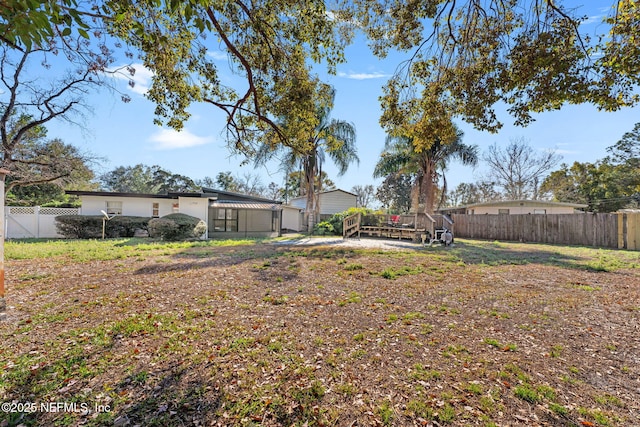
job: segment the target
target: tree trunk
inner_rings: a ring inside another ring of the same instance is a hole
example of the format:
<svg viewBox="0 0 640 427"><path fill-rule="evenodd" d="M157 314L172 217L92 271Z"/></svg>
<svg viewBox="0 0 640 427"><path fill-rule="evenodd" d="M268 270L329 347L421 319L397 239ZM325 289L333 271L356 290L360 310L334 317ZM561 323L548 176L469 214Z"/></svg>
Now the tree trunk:
<svg viewBox="0 0 640 427"><path fill-rule="evenodd" d="M425 166L425 170L422 179L422 183L421 188L422 192L421 197L423 201L424 205L424 212L432 215L435 202L435 189L436 189L434 180L436 176L435 171L435 165L431 162L426 162Z"/></svg>
<svg viewBox="0 0 640 427"><path fill-rule="evenodd" d="M305 214L307 225L307 231L311 233L316 222L317 208L317 196L315 186L315 179L317 168L315 156L312 155L303 160L304 170L304 176L307 194Z"/></svg>
<svg viewBox="0 0 640 427"><path fill-rule="evenodd" d="M422 183L422 178L419 174L414 180L413 184L411 188L411 203L409 212L414 214L420 212L420 201L422 190L421 191Z"/></svg>

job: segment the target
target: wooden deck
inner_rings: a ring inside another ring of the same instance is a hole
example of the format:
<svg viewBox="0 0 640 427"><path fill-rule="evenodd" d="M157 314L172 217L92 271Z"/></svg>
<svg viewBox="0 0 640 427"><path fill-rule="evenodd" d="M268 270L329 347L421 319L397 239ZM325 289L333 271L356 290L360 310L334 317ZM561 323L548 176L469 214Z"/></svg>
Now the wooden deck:
<svg viewBox="0 0 640 427"><path fill-rule="evenodd" d="M369 236L382 237L386 238L409 239L417 241L421 239L420 235L425 233L427 229L421 228L397 226L360 226L360 235L365 234Z"/></svg>
<svg viewBox="0 0 640 427"><path fill-rule="evenodd" d="M429 241L432 237L436 235L436 231L444 227L452 231L452 223L441 215L434 215L434 216L422 214L418 215L367 215L355 214L344 219L343 224L343 237L346 238L364 235L374 237L400 239L409 239L418 242Z"/></svg>

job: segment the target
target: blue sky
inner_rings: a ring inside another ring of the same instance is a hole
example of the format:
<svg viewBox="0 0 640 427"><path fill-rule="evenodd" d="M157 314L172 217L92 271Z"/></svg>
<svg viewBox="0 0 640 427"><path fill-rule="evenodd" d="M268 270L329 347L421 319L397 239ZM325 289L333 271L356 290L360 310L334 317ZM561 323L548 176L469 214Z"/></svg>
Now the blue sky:
<svg viewBox="0 0 640 427"><path fill-rule="evenodd" d="M121 88L133 97L130 103L122 103L118 95L106 92L87 98L87 103L93 107L93 113L85 118L86 131L62 122L48 124L49 136L59 138L84 150L105 158L96 172L103 173L119 166L131 166L136 164L159 165L167 170L197 179L227 171L240 175L247 173L259 174L265 186L272 181L282 185L283 176L276 163L256 170L252 164L240 167L243 158L231 156L224 139L224 117L222 112L209 105L195 105L191 110L193 115L180 133L153 125L154 105L142 95L152 76L138 65L135 88L128 88L126 81L120 82ZM479 145L481 152L494 142L503 147L513 139L525 138L536 150L557 150L565 163L592 162L606 156L606 148L614 144L640 120L640 107L629 108L613 113L600 112L591 105L565 106L562 110L535 115L536 121L525 128L511 126L512 120L503 109L496 109L505 126L496 134L478 131L458 119L457 124L465 133L463 143ZM357 142L360 164L352 166L344 176L338 177L329 160L324 168L339 188L350 190L354 185L379 184L382 180L372 178L372 172L384 144L385 134L379 124L380 110L378 99L383 85L405 55L395 54L383 60L374 57L360 39L345 52L348 62L339 66L337 76L321 76L337 90L332 117L353 122L357 131ZM591 18L586 30L595 31L612 0L581 0L589 6L581 6L579 12ZM472 182L484 172L482 165L475 170L452 163L446 175L450 190L462 182ZM223 82L228 83L237 79L231 72L222 52L210 52L218 62Z"/></svg>

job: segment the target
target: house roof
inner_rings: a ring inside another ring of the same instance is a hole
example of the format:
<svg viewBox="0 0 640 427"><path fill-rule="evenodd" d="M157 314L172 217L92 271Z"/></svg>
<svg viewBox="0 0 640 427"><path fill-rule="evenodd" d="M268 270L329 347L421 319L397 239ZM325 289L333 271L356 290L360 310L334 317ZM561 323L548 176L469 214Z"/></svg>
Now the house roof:
<svg viewBox="0 0 640 427"><path fill-rule="evenodd" d="M77 196L87 196L110 197L127 197L150 198L177 199L180 193L156 194L135 193L125 192L118 192L96 191L76 191L69 190L64 193Z"/></svg>
<svg viewBox="0 0 640 427"><path fill-rule="evenodd" d="M341 192L350 195L354 197L357 197L357 195L353 193L340 189L332 189L334 190L329 190L320 192L317 194L326 194L334 192ZM293 200L306 198L306 195L302 196L300 196L292 198L289 200Z"/></svg>
<svg viewBox="0 0 640 427"><path fill-rule="evenodd" d="M563 202L557 202L542 200L527 200L524 199L520 200L513 200L499 201L480 203L472 204L464 206L457 208L473 208L483 206L551 206L559 206L578 208L585 208L589 206L587 204L583 204Z"/></svg>
<svg viewBox="0 0 640 427"><path fill-rule="evenodd" d="M211 200L209 203L209 207L215 208L232 209L262 210L281 210L283 205L275 203L242 202L226 201L217 201Z"/></svg>
<svg viewBox="0 0 640 427"><path fill-rule="evenodd" d="M262 203L270 203L274 204L281 203L276 201L259 197L242 194L223 191L203 187L201 192L171 192L164 194L152 194L144 193L122 192L94 191L66 191L66 194L81 196L116 197L158 198L163 199L177 199L180 197L207 198L217 200L224 200L228 198L233 200L242 201L248 201Z"/></svg>
<svg viewBox="0 0 640 427"><path fill-rule="evenodd" d="M259 202L274 203L274 204L281 203L277 201L270 199L249 195L244 194L225 191L202 187L202 191L204 195L211 198L212 195L220 195L241 198L245 200L251 200Z"/></svg>

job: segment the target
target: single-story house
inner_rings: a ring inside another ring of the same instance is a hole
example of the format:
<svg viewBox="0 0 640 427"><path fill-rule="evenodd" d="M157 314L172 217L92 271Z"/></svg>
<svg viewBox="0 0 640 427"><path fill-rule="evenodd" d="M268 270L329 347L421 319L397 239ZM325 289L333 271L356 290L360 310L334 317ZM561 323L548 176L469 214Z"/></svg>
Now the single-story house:
<svg viewBox="0 0 640 427"><path fill-rule="evenodd" d="M357 206L357 195L340 189L336 189L318 193L319 197L320 218L315 221L316 222L323 220L336 213L342 212L350 208ZM300 197L292 198L287 205L283 205L283 229L295 231L301 231L306 229L304 222L304 213L307 199L305 195Z"/></svg>
<svg viewBox="0 0 640 427"><path fill-rule="evenodd" d="M566 214L582 213L581 209L585 209L588 205L584 204L557 202L538 200L512 200L510 201L498 201L473 204L462 207L465 213L470 215L493 214Z"/></svg>
<svg viewBox="0 0 640 427"><path fill-rule="evenodd" d="M101 215L103 210L109 215L143 216L148 217L161 217L171 213L183 213L202 219L207 225L208 231L202 238L255 237L273 237L281 235L282 221L282 206L279 202L262 198L207 188L202 188L201 192L175 192L164 194L150 194L92 191L67 191L67 194L78 196L81 201L80 215Z"/></svg>

